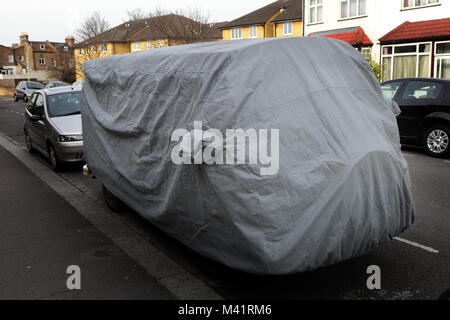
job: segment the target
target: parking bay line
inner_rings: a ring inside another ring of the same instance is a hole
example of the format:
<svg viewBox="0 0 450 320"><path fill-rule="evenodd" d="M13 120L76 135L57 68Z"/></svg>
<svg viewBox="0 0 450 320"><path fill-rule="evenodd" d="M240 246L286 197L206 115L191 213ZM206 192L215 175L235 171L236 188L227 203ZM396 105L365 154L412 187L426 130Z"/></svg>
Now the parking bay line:
<svg viewBox="0 0 450 320"><path fill-rule="evenodd" d="M399 237L396 237L393 239L403 243L416 247L435 254L439 253L440 252L430 247L425 246L418 243L407 240Z"/></svg>

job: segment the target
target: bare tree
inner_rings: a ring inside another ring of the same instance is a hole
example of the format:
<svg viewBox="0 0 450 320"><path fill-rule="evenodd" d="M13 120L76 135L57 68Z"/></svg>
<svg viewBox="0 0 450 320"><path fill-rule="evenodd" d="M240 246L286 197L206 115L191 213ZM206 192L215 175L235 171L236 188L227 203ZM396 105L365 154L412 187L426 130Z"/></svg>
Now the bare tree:
<svg viewBox="0 0 450 320"><path fill-rule="evenodd" d="M110 24L97 10L85 18L80 27L76 31L77 42L81 42L96 36L106 31L110 28Z"/></svg>
<svg viewBox="0 0 450 320"><path fill-rule="evenodd" d="M142 9L143 8L138 8L131 10L127 11L127 17L126 21L133 20L137 20L144 19L150 17L150 14Z"/></svg>

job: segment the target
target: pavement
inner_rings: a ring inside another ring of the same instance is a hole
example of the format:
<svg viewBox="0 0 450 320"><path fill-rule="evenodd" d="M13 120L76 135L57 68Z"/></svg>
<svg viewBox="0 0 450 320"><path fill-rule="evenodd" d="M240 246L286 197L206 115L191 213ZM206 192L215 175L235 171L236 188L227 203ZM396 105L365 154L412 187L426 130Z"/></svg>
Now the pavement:
<svg viewBox="0 0 450 320"><path fill-rule="evenodd" d="M433 300L449 296L450 282L450 177L450 160L434 159L427 156L422 149L405 148L403 152L410 168L412 189L416 204L416 220L413 226L397 239L363 256L312 272L279 277L264 277L250 275L230 269L196 254L152 225L131 210L119 215L109 211L102 200L99 181L83 177L80 167L70 167L56 175L49 168L48 159L38 154L31 155L24 151L23 120L24 104L0 99L0 130L10 141L8 150L46 184L74 208L102 234L116 245L141 267L175 298L190 299L295 299L382 299L406 300L423 299ZM382 274L382 290L368 290L366 284L368 276L365 270L372 265L380 266ZM4 262L0 261L0 279ZM0 146L2 141L0 133Z"/></svg>
<svg viewBox="0 0 450 320"><path fill-rule="evenodd" d="M65 200L40 179L8 151L0 145L0 175L1 179L0 190L0 255L2 259L0 266L0 299L165 299L173 299L173 296L140 266L122 251L119 247L106 237ZM71 274L66 274L68 267L74 265L81 269L81 290L69 290L66 281Z"/></svg>

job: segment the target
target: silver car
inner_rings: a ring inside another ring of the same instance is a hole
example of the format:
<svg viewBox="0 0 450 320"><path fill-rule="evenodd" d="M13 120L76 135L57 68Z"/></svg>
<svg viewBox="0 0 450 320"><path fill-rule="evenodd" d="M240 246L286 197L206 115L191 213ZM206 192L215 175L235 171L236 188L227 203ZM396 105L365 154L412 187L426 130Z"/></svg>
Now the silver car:
<svg viewBox="0 0 450 320"><path fill-rule="evenodd" d="M80 107L81 87L75 87L69 86L50 89L46 89L37 91L32 94L26 108L24 129L27 149L31 152L35 150L49 157L53 170L58 171L63 163L72 162L84 162L84 154L82 128Z"/></svg>

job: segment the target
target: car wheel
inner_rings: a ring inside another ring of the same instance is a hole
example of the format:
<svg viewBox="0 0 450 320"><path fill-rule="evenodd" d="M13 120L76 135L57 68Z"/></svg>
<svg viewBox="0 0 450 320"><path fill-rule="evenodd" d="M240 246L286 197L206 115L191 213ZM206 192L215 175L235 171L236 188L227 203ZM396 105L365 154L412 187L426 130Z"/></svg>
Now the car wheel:
<svg viewBox="0 0 450 320"><path fill-rule="evenodd" d="M428 153L429 154L434 157L441 158L446 157L450 152L449 139L450 141L450 129L446 126L442 125L438 125L430 128L425 136L425 142L424 140L425 147Z"/></svg>
<svg viewBox="0 0 450 320"><path fill-rule="evenodd" d="M18 102L19 99L18 98L16 94L14 94L14 101L17 102Z"/></svg>
<svg viewBox="0 0 450 320"><path fill-rule="evenodd" d="M104 200L108 208L112 211L118 213L120 213L124 211L125 207L124 203L111 192L103 185L102 184L102 188Z"/></svg>
<svg viewBox="0 0 450 320"><path fill-rule="evenodd" d="M25 133L25 139L27 151L31 153L34 151L31 139L28 133L27 132L26 130Z"/></svg>
<svg viewBox="0 0 450 320"><path fill-rule="evenodd" d="M48 150L49 158L52 168L55 172L59 171L61 168L61 163L58 159L57 155L53 146L50 143Z"/></svg>

